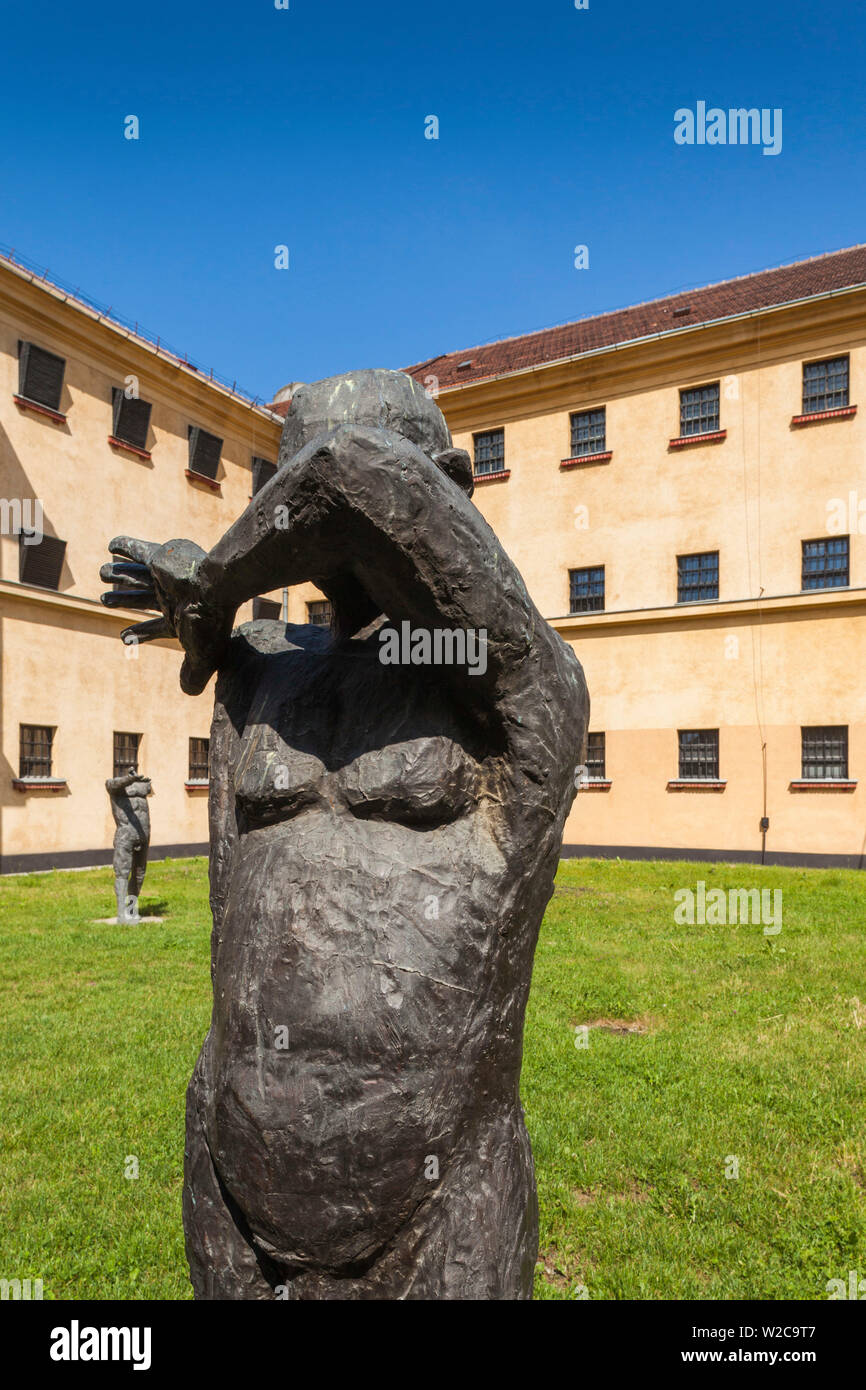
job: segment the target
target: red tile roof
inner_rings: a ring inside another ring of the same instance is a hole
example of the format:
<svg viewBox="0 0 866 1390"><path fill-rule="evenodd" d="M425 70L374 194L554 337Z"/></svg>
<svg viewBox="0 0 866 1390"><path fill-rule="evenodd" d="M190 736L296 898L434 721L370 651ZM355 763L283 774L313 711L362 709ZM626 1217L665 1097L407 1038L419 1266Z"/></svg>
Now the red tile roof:
<svg viewBox="0 0 866 1390"><path fill-rule="evenodd" d="M785 266L763 271L552 328L446 354L406 368L407 373L422 381L430 375L436 375L441 390L487 379L653 335L795 301L839 289L866 284L866 245L859 245Z"/></svg>

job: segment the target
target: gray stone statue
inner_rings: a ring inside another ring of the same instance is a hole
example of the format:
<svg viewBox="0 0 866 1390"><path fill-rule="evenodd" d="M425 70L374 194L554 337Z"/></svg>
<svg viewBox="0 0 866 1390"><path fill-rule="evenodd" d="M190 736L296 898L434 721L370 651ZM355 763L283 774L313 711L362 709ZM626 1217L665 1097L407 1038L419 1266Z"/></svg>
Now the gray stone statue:
<svg viewBox="0 0 866 1390"><path fill-rule="evenodd" d="M197 695L217 673L211 743L210 836L213 1017L188 1090L184 1201L186 1245L195 1295L205 1299L526 1299L531 1295L539 1232L533 1162L518 1092L525 1012L538 929L550 894L585 737L589 703L580 663L534 607L516 570L473 504L469 455L454 448L441 411L416 382L397 372L365 371L297 389L284 427L277 472L208 555L188 541L113 540L103 578L127 585L105 601L161 609L161 616L126 630L126 641L177 635L184 649L181 688ZM260 619L232 630L237 607L258 594L312 580L333 604L333 630Z"/></svg>
<svg viewBox="0 0 866 1390"><path fill-rule="evenodd" d="M139 920L139 899L145 875L150 834L150 820L147 799L152 793L151 780L141 775L134 767L130 767L125 775L106 780L115 826L113 863L118 924L137 924Z"/></svg>

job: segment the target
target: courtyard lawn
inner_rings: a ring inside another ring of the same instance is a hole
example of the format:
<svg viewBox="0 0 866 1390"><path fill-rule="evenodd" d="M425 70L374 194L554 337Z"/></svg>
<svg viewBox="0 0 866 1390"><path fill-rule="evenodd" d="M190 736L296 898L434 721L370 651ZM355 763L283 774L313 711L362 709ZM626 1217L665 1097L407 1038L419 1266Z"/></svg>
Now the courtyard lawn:
<svg viewBox="0 0 866 1390"><path fill-rule="evenodd" d="M535 1296L553 1299L827 1298L826 1283L866 1269L866 875L849 872L573 860L562 866L542 930L527 1021L522 1092L537 1165L542 1230ZM3 1015L0 1049L0 1277L43 1278L46 1298L189 1298L180 1216L184 1090L210 1017L206 862L188 859L150 866L141 911L165 917L162 923L121 929L93 922L113 912L110 869L0 879L0 993ZM674 893L700 880L712 887L782 888L783 929L770 936L758 925L677 925Z"/></svg>

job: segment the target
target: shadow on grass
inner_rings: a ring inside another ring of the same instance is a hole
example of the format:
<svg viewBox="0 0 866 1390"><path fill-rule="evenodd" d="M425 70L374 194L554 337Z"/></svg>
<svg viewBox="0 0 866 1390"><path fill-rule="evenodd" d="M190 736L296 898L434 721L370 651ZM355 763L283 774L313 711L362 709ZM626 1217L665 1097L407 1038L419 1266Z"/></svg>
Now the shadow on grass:
<svg viewBox="0 0 866 1390"><path fill-rule="evenodd" d="M156 916L167 917L171 915L170 904L165 900L159 900L153 901L139 899L139 913L142 917L147 916Z"/></svg>

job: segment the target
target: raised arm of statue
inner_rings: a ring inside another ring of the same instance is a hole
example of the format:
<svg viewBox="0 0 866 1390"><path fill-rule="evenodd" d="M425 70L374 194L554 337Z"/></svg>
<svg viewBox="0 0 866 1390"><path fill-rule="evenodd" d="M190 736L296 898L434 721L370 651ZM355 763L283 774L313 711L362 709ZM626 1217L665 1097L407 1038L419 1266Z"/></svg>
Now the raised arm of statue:
<svg viewBox="0 0 866 1390"><path fill-rule="evenodd" d="M161 607L165 619L128 629L124 638L145 640L173 629L187 651L180 682L187 693L199 693L224 657L237 607L257 594L313 580L333 601L344 637L384 612L393 623L409 622L415 630L458 629L484 635L486 670L452 666L442 672L460 688L462 698L481 708L531 764L551 764L550 741L562 735L562 716L587 700L580 665L533 606L518 572L464 490L433 457L403 435L386 429L348 425L320 434L287 460L208 555L187 541L173 541L161 547L122 537L111 542L111 551L140 561L134 576L149 604ZM113 565L104 567L104 578L119 577ZM547 699L537 699L540 682Z"/></svg>

